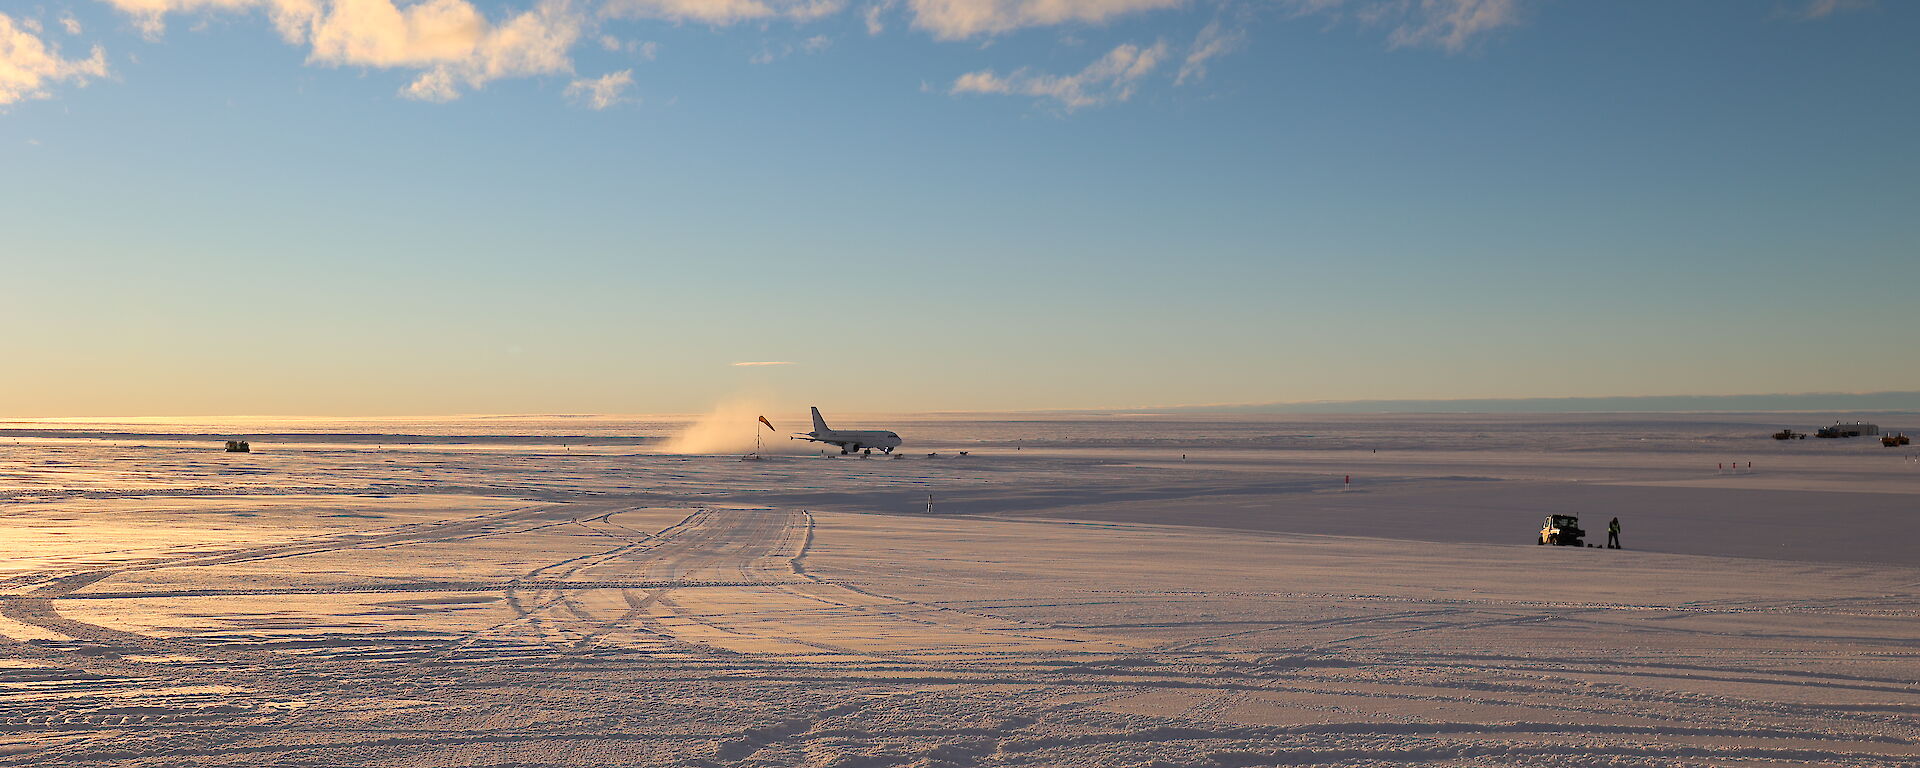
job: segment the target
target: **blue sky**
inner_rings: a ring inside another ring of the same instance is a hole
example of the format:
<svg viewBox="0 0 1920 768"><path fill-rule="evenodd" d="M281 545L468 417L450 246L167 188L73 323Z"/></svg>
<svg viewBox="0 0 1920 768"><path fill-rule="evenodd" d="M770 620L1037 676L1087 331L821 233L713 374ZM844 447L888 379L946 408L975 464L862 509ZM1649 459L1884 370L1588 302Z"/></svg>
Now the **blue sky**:
<svg viewBox="0 0 1920 768"><path fill-rule="evenodd" d="M1064 408L1342 399L1633 395L1912 389L1920 261L1920 5L1890 2L1758 2L927 0L871 4L820 0L77 0L0 6L0 322L0 352L19 372L0 385L0 415L683 412L738 393L868 411Z"/></svg>

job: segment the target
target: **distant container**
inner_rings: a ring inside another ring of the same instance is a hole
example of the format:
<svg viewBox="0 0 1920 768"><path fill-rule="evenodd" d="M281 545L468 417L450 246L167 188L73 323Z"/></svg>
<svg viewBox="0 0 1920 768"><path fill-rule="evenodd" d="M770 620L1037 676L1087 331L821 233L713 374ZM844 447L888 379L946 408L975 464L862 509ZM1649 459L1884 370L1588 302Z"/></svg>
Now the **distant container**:
<svg viewBox="0 0 1920 768"><path fill-rule="evenodd" d="M225 442L225 450L228 452L250 452L250 445L248 441L240 440L230 440Z"/></svg>
<svg viewBox="0 0 1920 768"><path fill-rule="evenodd" d="M1863 422L1844 424L1836 422L1834 426L1821 429L1816 432L1816 437L1825 438L1842 438L1879 435L1879 426Z"/></svg>

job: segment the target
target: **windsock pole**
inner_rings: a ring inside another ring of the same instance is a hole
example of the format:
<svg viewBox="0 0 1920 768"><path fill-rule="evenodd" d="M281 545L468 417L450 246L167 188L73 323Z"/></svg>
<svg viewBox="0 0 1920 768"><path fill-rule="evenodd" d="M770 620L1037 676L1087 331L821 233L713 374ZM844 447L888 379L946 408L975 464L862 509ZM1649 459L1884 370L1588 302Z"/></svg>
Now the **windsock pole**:
<svg viewBox="0 0 1920 768"><path fill-rule="evenodd" d="M769 431L777 431L764 415L757 417L757 422L755 428L755 455L760 455L762 452L762 434L760 430L760 425L765 425Z"/></svg>

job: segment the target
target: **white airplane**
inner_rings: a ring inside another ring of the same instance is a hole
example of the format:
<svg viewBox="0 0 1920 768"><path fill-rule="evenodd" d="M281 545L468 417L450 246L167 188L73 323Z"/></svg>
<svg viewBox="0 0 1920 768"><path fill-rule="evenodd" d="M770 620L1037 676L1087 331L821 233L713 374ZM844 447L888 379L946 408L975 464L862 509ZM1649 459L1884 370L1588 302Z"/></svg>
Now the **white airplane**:
<svg viewBox="0 0 1920 768"><path fill-rule="evenodd" d="M817 407L812 407L811 412L814 431L801 435L795 435L791 439L821 442L840 446L842 455L863 451L878 449L887 454L903 443L901 439L895 432L879 430L835 430L828 427Z"/></svg>

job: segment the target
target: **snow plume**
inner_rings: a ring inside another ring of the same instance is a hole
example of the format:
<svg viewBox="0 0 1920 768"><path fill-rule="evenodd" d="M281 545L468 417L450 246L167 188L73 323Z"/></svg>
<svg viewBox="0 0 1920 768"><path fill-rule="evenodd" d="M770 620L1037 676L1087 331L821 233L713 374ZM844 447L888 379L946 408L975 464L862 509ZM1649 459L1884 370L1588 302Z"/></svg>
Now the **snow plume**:
<svg viewBox="0 0 1920 768"><path fill-rule="evenodd" d="M781 424L776 411L763 400L744 398L720 402L709 412L697 418L667 440L661 451L673 454L712 454L747 453L753 450L757 429L765 442L765 453L795 452L785 433L768 432L757 420L764 414L777 426Z"/></svg>

